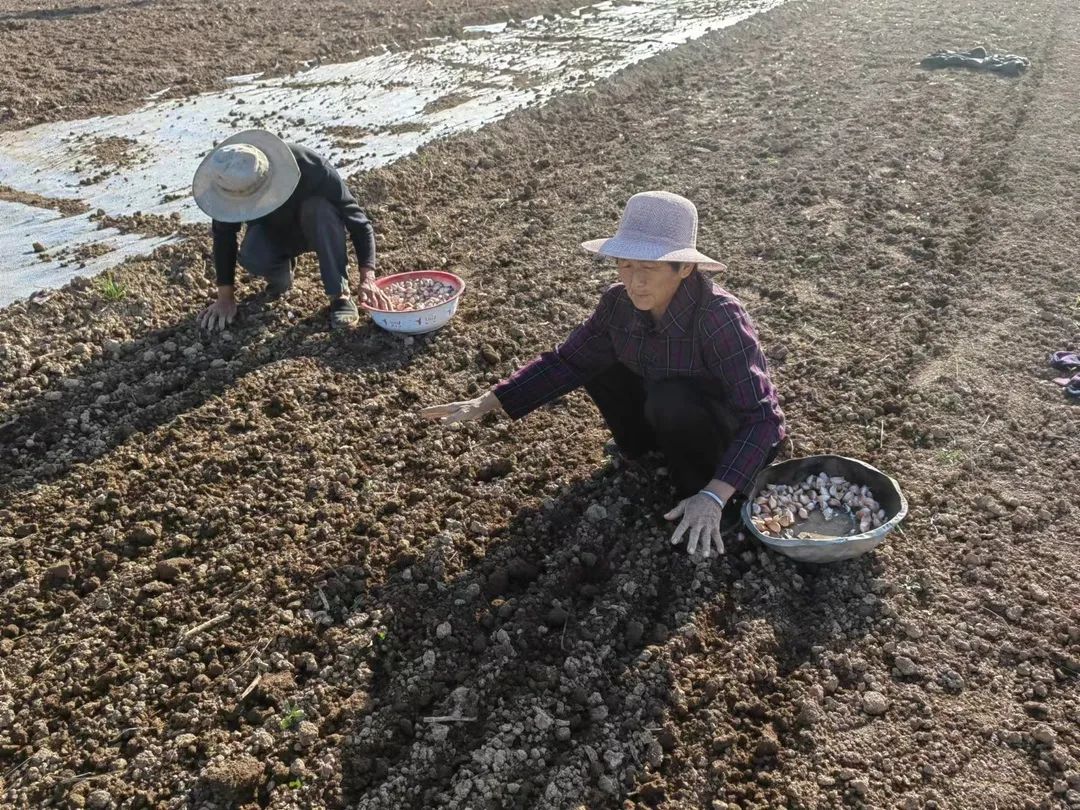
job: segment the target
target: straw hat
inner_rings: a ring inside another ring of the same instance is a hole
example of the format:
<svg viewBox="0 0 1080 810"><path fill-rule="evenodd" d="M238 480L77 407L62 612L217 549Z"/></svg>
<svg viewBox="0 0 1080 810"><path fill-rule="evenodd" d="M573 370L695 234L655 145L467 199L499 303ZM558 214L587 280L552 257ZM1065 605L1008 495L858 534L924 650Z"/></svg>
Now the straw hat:
<svg viewBox="0 0 1080 810"><path fill-rule="evenodd" d="M300 171L296 160L288 145L272 133L261 130L248 130L228 138L204 158L196 171L192 185L192 193L200 209L213 219L224 222L247 222L258 219L274 211L287 201L299 183Z"/></svg>
<svg viewBox="0 0 1080 810"><path fill-rule="evenodd" d="M624 210L616 233L612 238L592 240L582 243L583 249L602 256L632 260L695 263L703 270L722 271L727 266L699 252L696 248L698 217L696 208L690 200L670 192L652 191L637 194L631 197Z"/></svg>

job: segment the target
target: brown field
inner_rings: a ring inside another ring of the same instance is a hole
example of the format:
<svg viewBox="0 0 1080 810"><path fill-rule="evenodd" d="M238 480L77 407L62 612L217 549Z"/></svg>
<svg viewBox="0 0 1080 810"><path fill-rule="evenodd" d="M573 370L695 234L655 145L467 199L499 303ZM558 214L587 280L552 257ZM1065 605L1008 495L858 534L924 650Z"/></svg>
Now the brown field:
<svg viewBox="0 0 1080 810"><path fill-rule="evenodd" d="M400 0L391 4L374 0L278 0L241 4L203 0L1 0L0 15L0 130L21 128L31 124L122 111L157 93L176 97L223 87L225 77L258 72L288 73L312 61L339 61L385 48L406 48L428 37L457 35L465 24L492 22L572 9L581 4L572 0Z"/></svg>
<svg viewBox="0 0 1080 810"><path fill-rule="evenodd" d="M288 299L267 304L248 284L241 320L226 337L200 334L194 318L212 293L208 239L199 237L118 269L112 295L94 281L0 311L0 800L3 807L544 808L1080 808L1080 465L1079 412L1050 380L1049 351L1080 347L1080 6L1070 0L821 0L793 3L633 67L600 87L437 145L357 180L354 191L377 225L382 272L447 266L471 284L451 327L408 344L371 326L331 335L312 259ZM671 493L655 468L613 463L598 413L581 393L515 424L501 418L447 430L420 422L419 407L475 394L557 340L588 313L613 271L582 256L577 242L610 231L627 196L650 187L682 192L700 204L702 249L730 263L722 283L742 298L758 323L793 436L783 455L836 452L863 458L899 479L913 507L903 529L863 559L821 567L794 564L749 542L735 543L721 562L697 564L667 542ZM219 17L235 6L114 2L59 23L25 81L43 83L41 112L16 98L9 124L110 108L185 76L202 88L230 73L362 47L405 24L409 31L482 11L464 2L404 3L375 27L312 35L326 2L260 2L248 29L226 38ZM183 42L221 36L230 58L155 49L153 74L93 81L79 98L66 78L96 16L191 28ZM1022 79L918 69L925 52L981 44L1030 56L1035 66ZM0 12L3 37L30 36L49 19L43 3ZM884 715L863 711L866 692L885 696ZM609 522L586 519L591 503L605 507Z"/></svg>

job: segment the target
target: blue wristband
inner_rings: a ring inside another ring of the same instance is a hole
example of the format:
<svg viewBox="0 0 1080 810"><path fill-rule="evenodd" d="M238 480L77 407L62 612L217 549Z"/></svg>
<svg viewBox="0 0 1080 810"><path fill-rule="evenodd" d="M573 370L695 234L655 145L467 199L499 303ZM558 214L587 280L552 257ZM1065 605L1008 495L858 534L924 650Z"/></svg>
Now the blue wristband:
<svg viewBox="0 0 1080 810"><path fill-rule="evenodd" d="M706 489L702 489L699 493L705 495L709 497L713 500L723 509L726 505L724 499L723 499L712 491Z"/></svg>

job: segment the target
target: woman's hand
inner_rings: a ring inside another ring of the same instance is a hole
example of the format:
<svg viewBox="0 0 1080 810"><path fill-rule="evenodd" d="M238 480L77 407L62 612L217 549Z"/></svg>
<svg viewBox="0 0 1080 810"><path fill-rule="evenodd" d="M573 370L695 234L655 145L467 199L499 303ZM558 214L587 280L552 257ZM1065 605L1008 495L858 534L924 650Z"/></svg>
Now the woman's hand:
<svg viewBox="0 0 1080 810"><path fill-rule="evenodd" d="M706 492L700 492L683 500L672 510L663 517L671 522L682 518L670 539L673 544L680 543L684 534L688 534L687 553L692 556L697 552L699 543L703 543L702 554L706 558L710 556L714 546L718 555L723 555L725 551L721 531L721 521L723 514L723 506Z"/></svg>
<svg viewBox="0 0 1080 810"><path fill-rule="evenodd" d="M427 407L421 411L421 416L426 419L440 422L444 424L450 424L478 419L491 412L501 410L501 404L492 390L481 397L471 400Z"/></svg>

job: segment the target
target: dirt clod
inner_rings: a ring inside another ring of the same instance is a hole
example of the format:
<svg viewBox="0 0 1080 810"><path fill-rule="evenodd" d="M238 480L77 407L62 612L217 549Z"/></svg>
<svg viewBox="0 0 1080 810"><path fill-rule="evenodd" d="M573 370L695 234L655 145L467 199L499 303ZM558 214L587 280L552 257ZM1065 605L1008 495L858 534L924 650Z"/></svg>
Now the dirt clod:
<svg viewBox="0 0 1080 810"><path fill-rule="evenodd" d="M130 543L140 546L149 546L154 544L161 538L161 528L159 524L152 522L148 522L136 526L131 532L129 536Z"/></svg>
<svg viewBox="0 0 1080 810"><path fill-rule="evenodd" d="M184 571L189 570L192 566L192 562L184 558L172 558L158 561L155 566L155 575L161 580L165 582L174 582Z"/></svg>
<svg viewBox="0 0 1080 810"><path fill-rule="evenodd" d="M64 562L50 567L45 571L44 578L44 582L47 587L60 587L68 583L73 578L73 568L70 562Z"/></svg>
<svg viewBox="0 0 1080 810"><path fill-rule="evenodd" d="M263 775L263 765L253 757L242 756L207 765L202 772L202 782L212 798L218 801L230 803L242 803L252 800Z"/></svg>
<svg viewBox="0 0 1080 810"><path fill-rule="evenodd" d="M1053 747L1057 739L1057 735L1053 728L1045 724L1039 724L1032 730L1032 737L1039 743L1048 747Z"/></svg>
<svg viewBox="0 0 1080 810"><path fill-rule="evenodd" d="M864 711L870 715L875 716L884 714L888 709L888 702L884 695L879 692L870 690L863 694L862 701L862 706Z"/></svg>

